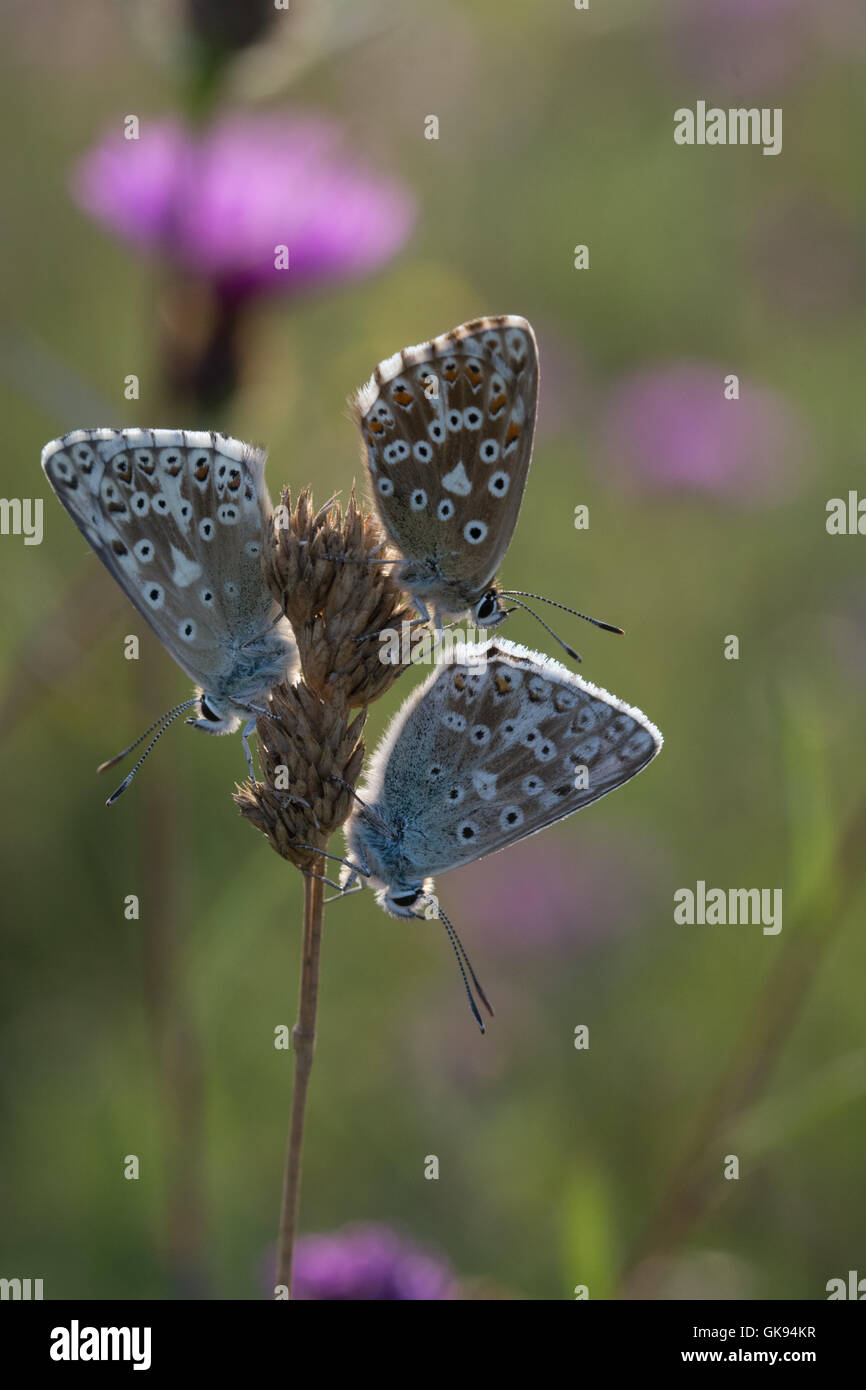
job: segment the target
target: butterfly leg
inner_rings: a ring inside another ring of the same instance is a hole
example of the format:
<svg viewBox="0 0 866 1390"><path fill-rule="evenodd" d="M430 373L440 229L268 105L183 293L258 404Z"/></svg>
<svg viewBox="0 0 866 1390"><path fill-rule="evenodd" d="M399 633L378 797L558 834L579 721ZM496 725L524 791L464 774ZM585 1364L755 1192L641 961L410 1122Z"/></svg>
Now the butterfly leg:
<svg viewBox="0 0 866 1390"><path fill-rule="evenodd" d="M253 786L257 785L248 738L250 734L255 730L256 719L253 715L243 728L241 738L249 773Z"/></svg>
<svg viewBox="0 0 866 1390"><path fill-rule="evenodd" d="M324 875L319 874L307 869L303 869L302 873L307 877L319 880L329 886L338 890L338 896L342 897L344 891L339 883L331 879ZM337 899L326 899L325 902L331 902Z"/></svg>
<svg viewBox="0 0 866 1390"><path fill-rule="evenodd" d="M338 885L339 891L336 896L325 900L325 905L332 903L345 898L359 891L363 891L365 886L359 879L355 879L350 884L345 887Z"/></svg>

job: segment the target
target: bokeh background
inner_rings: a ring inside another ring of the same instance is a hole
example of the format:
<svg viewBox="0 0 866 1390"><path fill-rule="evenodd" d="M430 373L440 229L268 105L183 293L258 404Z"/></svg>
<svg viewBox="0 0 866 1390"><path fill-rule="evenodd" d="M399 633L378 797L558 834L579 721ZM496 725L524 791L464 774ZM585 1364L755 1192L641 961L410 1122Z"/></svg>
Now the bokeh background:
<svg viewBox="0 0 866 1390"><path fill-rule="evenodd" d="M334 1240L308 1248L309 1296L567 1299L583 1283L593 1298L824 1298L826 1281L862 1264L865 1243L864 842L865 538L826 534L826 503L864 485L866 25L856 0L618 0L580 13L567 3L296 0L258 33L222 28L223 5L6 0L3 19L3 495L45 498L43 544L0 537L2 596L3 1224L2 1275L43 1278L46 1298L267 1298L288 1111L291 1054L273 1048L274 1028L295 1021L301 880L238 815L229 795L244 772L238 739L205 741L176 726L123 801L109 812L93 770L188 688L51 495L38 466L41 444L72 427L135 424L217 428L268 445L270 490L311 483L320 501L363 476L345 398L384 356L481 313L521 312L535 324L541 355L540 415L530 484L502 577L625 625L619 640L562 617L588 677L648 711L667 739L648 774L575 819L438 884L498 1014L485 1039L475 1032L443 932L388 920L364 894L327 910L319 1038L307 1126L302 1230ZM676 147L672 112L697 103L784 108L784 149ZM784 888L784 929L675 925L673 893L702 879L712 886ZM298 256L288 274L261 274L261 247L286 239ZM416 674L370 710L375 741ZM558 654L526 614L506 635ZM140 117L140 142L118 144L127 114ZM141 660L123 659L126 634L141 636ZM726 374L739 375L740 401L723 400ZM740 1179L723 1179L725 1155L739 1156ZM140 895L140 920L125 920L126 895ZM140 399L123 399L127 374L140 377ZM439 1157L439 1181L424 1180L425 1156ZM589 269L574 269L575 245L589 246ZM739 637L740 660L724 659L726 636ZM122 1176L129 1154L140 1158L139 1181ZM578 1024L590 1027L589 1050L573 1047ZM577 505L589 506L589 530L572 525Z"/></svg>

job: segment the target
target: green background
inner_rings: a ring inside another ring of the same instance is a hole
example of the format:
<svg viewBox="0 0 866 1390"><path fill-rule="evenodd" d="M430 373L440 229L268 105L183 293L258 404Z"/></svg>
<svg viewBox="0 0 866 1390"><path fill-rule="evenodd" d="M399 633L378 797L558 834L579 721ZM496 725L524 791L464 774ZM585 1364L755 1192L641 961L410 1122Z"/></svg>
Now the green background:
<svg viewBox="0 0 866 1390"><path fill-rule="evenodd" d="M475 1032L442 931L388 920L367 893L327 910L319 1035L308 1118L302 1229L328 1232L356 1219L389 1222L450 1258L470 1297L565 1299L582 1283L593 1297L825 1298L825 1283L866 1261L862 860L865 538L827 536L826 501L863 485L866 241L863 39L839 39L847 7L770 6L770 72L749 78L755 36L738 29L725 81L706 74L713 46L683 52L684 7L619 2L580 13L561 3L371 4L369 33L349 43L349 10L335 10L334 45L298 64L290 91L226 93L223 105L330 112L364 164L402 176L419 200L419 222L405 250L375 278L269 302L252 322L254 363L243 391L218 418L164 419L153 316L157 269L79 213L67 193L69 168L96 137L131 111L144 119L180 109L183 78L144 47L118 5L10 5L2 42L4 175L2 380L4 496L45 496L43 545L0 537L2 601L3 1221L0 1274L45 1279L45 1297L262 1297L275 1233L290 1088L290 1054L273 1048L274 1027L295 1021L302 882L238 816L229 795L244 771L239 739L204 741L177 727L163 740L132 792L109 812L92 770L188 689L52 497L38 466L42 443L70 428L113 422L216 427L268 445L270 490L311 483L320 500L362 478L346 397L384 356L481 313L520 312L534 323L541 351L541 418L527 494L502 577L626 626L618 640L564 617L558 627L584 654L583 674L645 710L666 735L663 756L632 786L511 853L507 867L496 858L440 879L439 892L498 1011L485 1039ZM629 486L605 454L605 402L632 370L695 361L782 395L800 425L800 457L768 505L739 491ZM784 153L674 146L673 110L741 95L746 104L784 107ZM784 888L784 930L675 925L673 893L701 879L714 886ZM373 742L417 676L411 672L369 715ZM517 615L506 635L558 655L529 617ZM123 402L123 377L141 375L141 401ZM123 660L124 635L141 635L141 661ZM778 229L772 253L754 251L768 222ZM590 270L573 269L574 244L590 246ZM124 897L140 894L141 920L124 920ZM739 1181L723 1179L724 1155L739 1155ZM123 1179L126 1154L139 1155L140 1181ZM740 661L723 659L726 635L740 636ZM439 141L422 138L428 113L440 117ZM439 1182L423 1179L427 1154L439 1156ZM589 1051L573 1048L576 1025L590 1027ZM579 503L591 510L587 532L571 523Z"/></svg>

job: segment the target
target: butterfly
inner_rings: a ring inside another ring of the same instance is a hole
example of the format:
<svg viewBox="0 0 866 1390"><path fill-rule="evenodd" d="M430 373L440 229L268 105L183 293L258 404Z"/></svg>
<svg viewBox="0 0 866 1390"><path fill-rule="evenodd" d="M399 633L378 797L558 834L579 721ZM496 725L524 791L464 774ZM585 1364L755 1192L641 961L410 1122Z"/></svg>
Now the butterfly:
<svg viewBox="0 0 866 1390"><path fill-rule="evenodd" d="M194 696L166 713L123 753L101 766L101 771L121 760L159 725L160 729L133 770L109 800L110 805L128 785L155 742L178 715L196 705L198 715L185 722L215 736L241 730L250 777L255 781L248 741L269 689L292 671L297 653L291 628L265 583L261 567L264 525L272 509L264 481L265 453L221 433L132 428L75 430L44 446L41 464L55 493L90 545L171 656L198 687Z"/></svg>
<svg viewBox="0 0 866 1390"><path fill-rule="evenodd" d="M503 598L524 609L523 596L554 602L524 591L500 590L494 581L517 523L531 459L537 404L539 368L536 338L526 318L505 315L472 320L424 344L407 348L381 363L349 404L364 442L368 475L375 507L388 538L403 559L397 580L408 591L421 620L453 618L470 612L477 625L492 630L509 616ZM595 625L621 634L622 629L589 617ZM578 654L547 628L572 657Z"/></svg>
<svg viewBox="0 0 866 1390"><path fill-rule="evenodd" d="M662 734L642 712L582 679L558 662L500 638L481 643L455 645L424 684L411 694L393 720L370 765L365 788L345 827L347 851L339 887L345 892L368 881L380 906L394 918L441 917L460 962L462 947L434 897L434 876L498 852L584 808L636 776L662 749ZM464 975L474 1016L481 1020ZM474 984L485 999L462 952Z"/></svg>

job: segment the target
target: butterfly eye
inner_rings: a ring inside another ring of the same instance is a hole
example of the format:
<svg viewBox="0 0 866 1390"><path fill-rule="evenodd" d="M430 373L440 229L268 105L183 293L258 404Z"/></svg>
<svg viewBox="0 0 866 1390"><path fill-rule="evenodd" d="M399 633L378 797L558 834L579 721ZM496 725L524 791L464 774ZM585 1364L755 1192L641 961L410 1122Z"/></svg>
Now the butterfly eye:
<svg viewBox="0 0 866 1390"><path fill-rule="evenodd" d="M220 717L208 704L206 696L202 696L199 703L202 716L206 719L212 722L220 722Z"/></svg>
<svg viewBox="0 0 866 1390"><path fill-rule="evenodd" d="M401 907L411 907L417 901L420 894L420 889L412 893L399 896L400 897L392 896L391 902L395 905Z"/></svg>
<svg viewBox="0 0 866 1390"><path fill-rule="evenodd" d="M493 616L497 608L496 596L495 592L491 591L484 596L478 605L476 611L476 616L479 622L483 622Z"/></svg>

